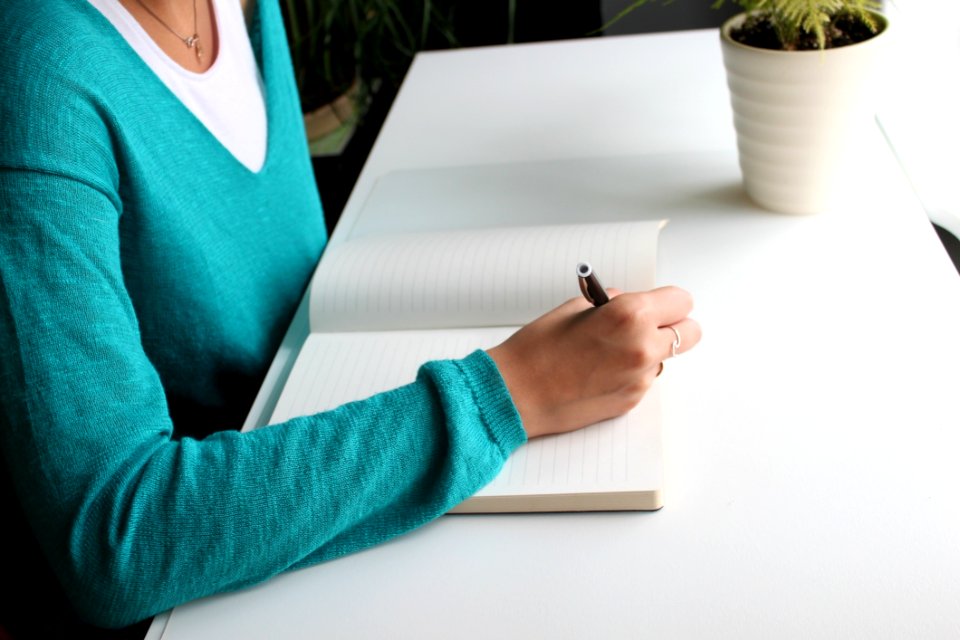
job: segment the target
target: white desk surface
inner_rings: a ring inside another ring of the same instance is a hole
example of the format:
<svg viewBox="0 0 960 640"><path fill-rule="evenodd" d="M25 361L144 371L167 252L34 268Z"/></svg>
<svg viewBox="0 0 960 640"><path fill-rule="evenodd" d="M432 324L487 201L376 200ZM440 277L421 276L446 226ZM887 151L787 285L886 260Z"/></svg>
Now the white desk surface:
<svg viewBox="0 0 960 640"><path fill-rule="evenodd" d="M178 607L151 628L151 637L176 638L944 638L960 636L960 411L956 399L960 347L960 280L879 132L871 134L848 193L834 210L801 218L757 210L742 194L717 33L713 30L425 54L417 58L367 163L332 242L349 233L378 177L402 169L487 165L494 185L512 175L497 164L525 162L532 175L554 167L561 177L542 190L544 205L505 213L475 193L462 208L411 195L383 225L474 226L479 215L534 221L555 207L559 215L661 217L672 219L660 238L659 281L684 286L694 294L705 337L697 350L668 363L664 374L665 508L655 513L447 516L405 537L350 557L279 577L259 587ZM266 388L251 421L256 421L270 395ZM451 168L453 185L470 171ZM284 354L295 350L295 330Z"/></svg>
<svg viewBox="0 0 960 640"><path fill-rule="evenodd" d="M879 115L885 135L891 140L900 161L908 173L922 203L933 221L960 237L960 88L960 3L950 0L888 0L884 11L895 20L903 44L897 56L891 59L886 76L891 90Z"/></svg>

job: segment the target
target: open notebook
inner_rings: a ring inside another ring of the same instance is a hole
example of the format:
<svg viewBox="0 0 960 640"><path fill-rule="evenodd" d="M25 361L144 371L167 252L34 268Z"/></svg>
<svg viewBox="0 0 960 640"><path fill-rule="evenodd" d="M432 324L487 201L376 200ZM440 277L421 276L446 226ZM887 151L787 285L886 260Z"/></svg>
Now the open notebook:
<svg viewBox="0 0 960 640"><path fill-rule="evenodd" d="M575 271L578 261L590 260L605 285L638 291L653 288L657 241L662 220L531 227L512 227L365 236L330 247L312 278L309 304L310 330L270 419L273 423L333 407L414 381L419 366L428 360L462 357L479 348L493 347L525 323L579 293ZM512 455L496 480L452 511L474 512L660 509L662 472L659 395L655 386L640 405L627 415L568 434L544 437L525 444Z"/></svg>

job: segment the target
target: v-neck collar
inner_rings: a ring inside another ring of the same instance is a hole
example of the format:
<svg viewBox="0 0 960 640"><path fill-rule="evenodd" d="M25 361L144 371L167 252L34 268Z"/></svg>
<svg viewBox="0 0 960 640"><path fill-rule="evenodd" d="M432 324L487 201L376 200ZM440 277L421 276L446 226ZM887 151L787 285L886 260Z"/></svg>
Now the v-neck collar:
<svg viewBox="0 0 960 640"><path fill-rule="evenodd" d="M172 108L181 110L183 116L201 131L198 135L206 138L216 150L215 153L223 154L237 167L248 176L258 176L264 174L272 163L276 138L276 101L273 97L276 88L272 66L273 60L268 51L269 47L264 41L262 25L264 18L265 4L264 0L250 0L257 2L253 19L247 29L255 62L258 67L263 84L263 96L266 115L266 145L263 163L258 171L253 171L237 158L197 116L156 74L124 37L100 11L86 0L83 0L87 10L93 12L103 28L108 32L107 37L114 40L114 46L123 50L131 60L131 64L138 68L137 73L147 82L152 83L154 89L176 103ZM220 33L220 21L218 17L217 29ZM182 67L183 73L192 73Z"/></svg>

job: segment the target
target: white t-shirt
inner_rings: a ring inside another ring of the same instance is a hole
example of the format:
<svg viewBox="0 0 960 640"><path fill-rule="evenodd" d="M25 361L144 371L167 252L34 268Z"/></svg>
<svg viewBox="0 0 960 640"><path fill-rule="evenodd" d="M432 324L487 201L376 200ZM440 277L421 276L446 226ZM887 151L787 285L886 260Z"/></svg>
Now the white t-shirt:
<svg viewBox="0 0 960 640"><path fill-rule="evenodd" d="M112 24L160 79L238 161L254 172L259 171L265 160L267 141L267 120L263 83L251 46L240 0L211 0L219 43L217 58L207 72L197 73L185 69L165 54L130 13L116 0L89 0ZM209 42L202 43L209 51Z"/></svg>

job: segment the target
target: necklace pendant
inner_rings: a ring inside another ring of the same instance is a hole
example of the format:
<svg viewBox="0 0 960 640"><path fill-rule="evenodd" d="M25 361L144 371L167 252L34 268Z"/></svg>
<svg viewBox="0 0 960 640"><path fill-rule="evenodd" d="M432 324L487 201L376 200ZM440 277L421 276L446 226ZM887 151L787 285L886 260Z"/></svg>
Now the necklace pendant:
<svg viewBox="0 0 960 640"><path fill-rule="evenodd" d="M184 40L185 45L190 49L194 49L197 60L199 64L203 65L203 49L200 43L200 38L198 34L194 34Z"/></svg>

